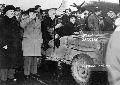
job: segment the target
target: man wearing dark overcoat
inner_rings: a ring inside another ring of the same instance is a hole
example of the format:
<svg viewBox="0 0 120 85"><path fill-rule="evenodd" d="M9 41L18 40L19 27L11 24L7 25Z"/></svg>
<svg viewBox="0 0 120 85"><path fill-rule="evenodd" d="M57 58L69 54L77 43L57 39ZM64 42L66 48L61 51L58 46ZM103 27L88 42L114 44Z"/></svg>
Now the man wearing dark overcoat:
<svg viewBox="0 0 120 85"><path fill-rule="evenodd" d="M19 60L20 62L22 57L21 56L22 51L21 48L22 44L21 46L21 40L20 27L18 25L16 20L14 18L13 20L15 8L13 5L7 5L3 11L4 16L1 18L0 23L0 80L5 81L6 81L8 77L10 79L14 79L15 68L19 65L20 65L19 62Z"/></svg>

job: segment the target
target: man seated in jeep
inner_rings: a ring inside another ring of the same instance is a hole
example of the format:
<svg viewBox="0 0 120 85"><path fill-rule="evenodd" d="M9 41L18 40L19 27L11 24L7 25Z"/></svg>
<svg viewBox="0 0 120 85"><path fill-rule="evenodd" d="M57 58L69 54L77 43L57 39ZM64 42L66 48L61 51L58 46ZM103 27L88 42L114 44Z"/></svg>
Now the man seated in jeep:
<svg viewBox="0 0 120 85"><path fill-rule="evenodd" d="M65 25L58 29L56 29L56 34L57 32L56 37L57 39L58 37L57 36L59 35L61 37L65 36L69 36L73 34L75 32L76 28L75 22L76 20L76 16L72 15L70 15L69 18L69 23L68 21Z"/></svg>

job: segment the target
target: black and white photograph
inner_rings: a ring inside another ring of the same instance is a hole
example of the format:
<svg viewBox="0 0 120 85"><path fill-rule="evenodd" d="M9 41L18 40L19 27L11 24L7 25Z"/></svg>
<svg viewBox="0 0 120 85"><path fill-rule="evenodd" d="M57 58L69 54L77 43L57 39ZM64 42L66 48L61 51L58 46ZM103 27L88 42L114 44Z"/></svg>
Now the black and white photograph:
<svg viewBox="0 0 120 85"><path fill-rule="evenodd" d="M120 35L119 30L120 32L120 0L0 0L0 85L120 85Z"/></svg>

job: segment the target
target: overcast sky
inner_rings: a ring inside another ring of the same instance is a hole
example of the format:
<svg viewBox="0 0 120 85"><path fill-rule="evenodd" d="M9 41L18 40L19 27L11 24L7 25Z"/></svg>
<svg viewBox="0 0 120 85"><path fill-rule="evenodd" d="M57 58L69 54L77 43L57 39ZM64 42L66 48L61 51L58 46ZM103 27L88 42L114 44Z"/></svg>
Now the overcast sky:
<svg viewBox="0 0 120 85"><path fill-rule="evenodd" d="M63 0L0 0L0 3L9 4L11 4L15 6L19 6L23 9L27 9L31 7L33 7L37 4L41 5L42 7L42 9L54 8L58 8L60 5L62 1ZM97 0L66 0L67 2L67 6L68 8L70 4L75 3L78 5L82 3L84 1L88 2L89 1L99 1ZM120 1L118 0L100 0L103 1L115 3L118 3Z"/></svg>

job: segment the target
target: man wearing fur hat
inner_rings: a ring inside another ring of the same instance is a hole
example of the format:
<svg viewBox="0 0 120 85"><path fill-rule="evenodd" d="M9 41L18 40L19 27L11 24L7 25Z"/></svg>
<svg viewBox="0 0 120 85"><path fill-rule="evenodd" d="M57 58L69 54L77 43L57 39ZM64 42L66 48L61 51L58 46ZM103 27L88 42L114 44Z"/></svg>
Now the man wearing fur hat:
<svg viewBox="0 0 120 85"><path fill-rule="evenodd" d="M4 8L3 13L4 15L0 21L0 80L5 81L8 79L6 78L13 79L14 79L15 68L19 65L20 65L19 61L20 61L22 57L20 56L22 51L21 48L22 44L21 46L21 41L20 26L19 28L18 24L14 23L16 22L14 18L13 20L15 8L13 5L8 5Z"/></svg>

